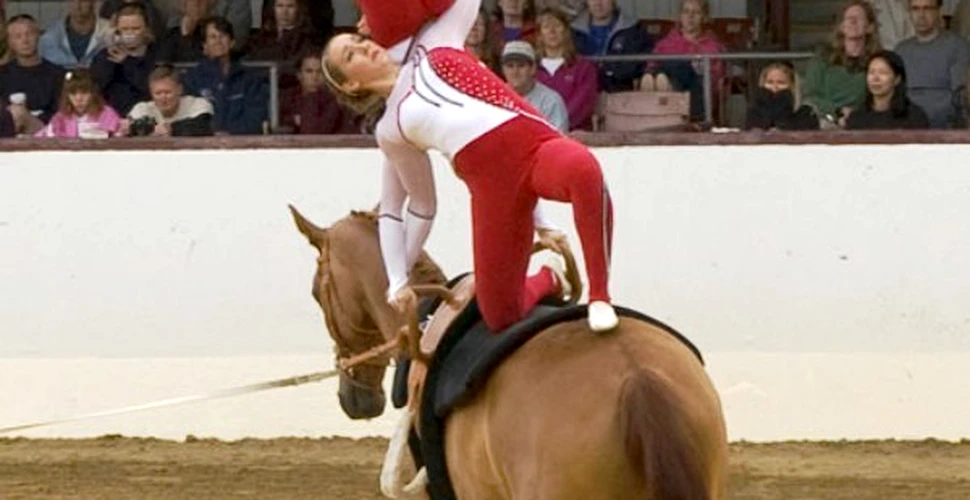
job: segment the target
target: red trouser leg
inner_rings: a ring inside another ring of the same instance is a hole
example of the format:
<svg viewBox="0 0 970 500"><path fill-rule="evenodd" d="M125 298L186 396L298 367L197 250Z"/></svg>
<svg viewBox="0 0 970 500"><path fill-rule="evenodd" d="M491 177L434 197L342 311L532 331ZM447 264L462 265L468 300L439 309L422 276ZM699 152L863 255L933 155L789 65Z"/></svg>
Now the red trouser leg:
<svg viewBox="0 0 970 500"><path fill-rule="evenodd" d="M537 150L531 179L533 187L540 197L572 204L575 224L581 241L589 283L589 301L610 301L608 284L613 225L612 205L599 164L587 147L564 136L544 141Z"/></svg>
<svg viewBox="0 0 970 500"><path fill-rule="evenodd" d="M544 268L538 273L526 278L533 239L533 227L532 212L536 198L509 193L505 196L491 193L477 194L472 191L472 207L475 285L478 304L484 320L492 332L498 333L525 317L542 298L555 294L558 288L551 272Z"/></svg>
<svg viewBox="0 0 970 500"><path fill-rule="evenodd" d="M522 130L522 123L516 120L503 125L475 141L460 152L455 159L456 170L468 186L471 194L475 280L477 301L484 320L491 331L498 333L526 316L541 299L557 293L557 286L551 272L547 269L526 278L533 240L533 212L537 197L530 185L531 148L529 142L529 129Z"/></svg>

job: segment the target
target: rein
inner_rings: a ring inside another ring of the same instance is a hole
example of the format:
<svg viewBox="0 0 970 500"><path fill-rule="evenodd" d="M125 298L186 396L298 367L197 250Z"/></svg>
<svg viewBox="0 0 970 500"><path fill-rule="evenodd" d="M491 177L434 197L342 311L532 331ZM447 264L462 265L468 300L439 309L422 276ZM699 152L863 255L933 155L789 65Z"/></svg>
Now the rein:
<svg viewBox="0 0 970 500"><path fill-rule="evenodd" d="M405 307L408 320L396 336L362 352L354 353L339 329L334 318L335 310L345 310L336 294L331 276L330 240L326 237L320 246L319 268L323 270L320 279L320 304L323 310L326 325L337 346L336 366L340 373L346 376L348 382L355 385L365 386L353 378L355 367L366 365L381 367L388 365L392 352L406 352L410 358L426 362L430 360L420 351L420 340L422 333L418 324L416 300L409 300ZM573 255L567 246L561 254L566 264L566 279L571 283L573 292L568 302L575 304L582 291L582 284ZM449 303L454 300L451 291L441 285L411 285L412 290L415 294L414 299L419 295L435 295ZM383 337L379 328L365 328L346 321L351 333L361 334L370 337ZM533 253L549 248L540 242L536 242L533 247Z"/></svg>
<svg viewBox="0 0 970 500"><path fill-rule="evenodd" d="M347 343L346 338L338 327L334 314L337 309L343 310L340 306L331 276L330 247L330 242L328 237L321 245L319 263L323 273L320 279L320 304L323 309L325 322L337 346L336 367L343 374L353 383L357 383L353 377L353 368L363 365L385 366L390 358L389 354L397 349L401 344L400 337L393 338L363 352L355 354ZM378 328L366 328L352 324L348 320L347 324L352 333L357 333L372 337L383 336Z"/></svg>

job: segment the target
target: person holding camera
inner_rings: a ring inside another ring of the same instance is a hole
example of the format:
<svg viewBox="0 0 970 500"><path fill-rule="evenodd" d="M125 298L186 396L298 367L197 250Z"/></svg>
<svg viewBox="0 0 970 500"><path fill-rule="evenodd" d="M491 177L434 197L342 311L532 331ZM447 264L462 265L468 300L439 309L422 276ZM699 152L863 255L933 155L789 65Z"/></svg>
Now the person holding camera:
<svg viewBox="0 0 970 500"><path fill-rule="evenodd" d="M113 44L104 49L96 55L91 67L91 72L98 83L107 102L122 115L127 114L136 103L150 98L148 87L148 76L155 64L156 58L152 35L146 20L145 7L139 3L131 3L125 5L118 11L115 22L116 31Z"/></svg>
<svg viewBox="0 0 970 500"><path fill-rule="evenodd" d="M169 65L160 65L149 75L149 84L152 100L136 104L129 114L125 127L129 136L213 136L212 124L213 108L210 102L204 98L182 95L182 89L176 69Z"/></svg>

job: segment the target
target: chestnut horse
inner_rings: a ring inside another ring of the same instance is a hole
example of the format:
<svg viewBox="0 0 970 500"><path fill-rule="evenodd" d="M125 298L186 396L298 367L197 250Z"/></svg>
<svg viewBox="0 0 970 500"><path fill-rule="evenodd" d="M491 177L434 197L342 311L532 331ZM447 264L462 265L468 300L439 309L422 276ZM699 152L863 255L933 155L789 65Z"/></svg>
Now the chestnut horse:
<svg viewBox="0 0 970 500"><path fill-rule="evenodd" d="M522 499L537 500L644 500L714 500L723 498L729 465L726 430L718 395L701 362L687 346L654 324L624 317L615 331L594 335L583 320L558 324L537 335L512 354L494 373L473 401L452 411L445 428L446 461L454 489L460 500ZM406 320L392 310L384 297L387 284L380 252L375 215L357 212L322 230L290 207L299 229L320 253L312 294L323 309L327 327L336 345L338 359L346 359L394 338ZM384 356L372 363L345 371L340 378L339 401L349 418L372 418L384 412L385 398L381 383L390 358ZM445 275L425 253L412 271L412 284L444 283Z"/></svg>

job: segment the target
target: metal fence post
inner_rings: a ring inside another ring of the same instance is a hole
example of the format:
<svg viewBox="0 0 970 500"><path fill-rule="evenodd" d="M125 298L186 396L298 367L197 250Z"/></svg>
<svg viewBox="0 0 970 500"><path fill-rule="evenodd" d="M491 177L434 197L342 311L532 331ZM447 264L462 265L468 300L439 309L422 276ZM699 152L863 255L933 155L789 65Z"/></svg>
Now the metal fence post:
<svg viewBox="0 0 970 500"><path fill-rule="evenodd" d="M705 109L705 114L706 122L710 124L714 124L713 117L713 90L711 70L711 56L705 53L702 60L704 101Z"/></svg>
<svg viewBox="0 0 970 500"><path fill-rule="evenodd" d="M270 96L269 94L270 101L269 106L271 133L276 133L279 126L279 71L277 63L270 64Z"/></svg>

